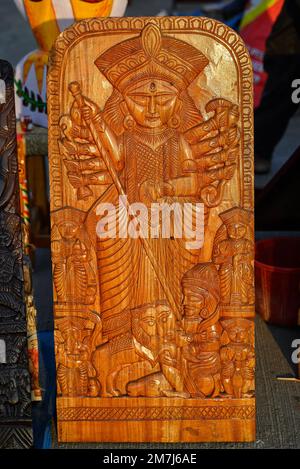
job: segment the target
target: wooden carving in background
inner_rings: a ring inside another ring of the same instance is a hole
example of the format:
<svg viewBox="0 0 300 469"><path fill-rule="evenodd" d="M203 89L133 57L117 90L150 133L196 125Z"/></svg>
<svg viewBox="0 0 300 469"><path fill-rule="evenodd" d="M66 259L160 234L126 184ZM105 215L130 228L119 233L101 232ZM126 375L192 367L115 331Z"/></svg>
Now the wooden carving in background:
<svg viewBox="0 0 300 469"><path fill-rule="evenodd" d="M0 187L0 346L0 448L27 448L32 446L30 379L28 369L26 311L23 276L23 262L22 243L18 177L16 127L15 115L13 71L10 65L4 61L0 61L0 164L1 168Z"/></svg>
<svg viewBox="0 0 300 469"><path fill-rule="evenodd" d="M247 52L237 35L220 23L205 18L172 18L101 19L84 21L67 31L57 42L52 56L48 85L50 120L50 158L53 274L56 328L59 437L62 441L241 441L254 439L254 339L252 133L252 107L251 69ZM187 208L186 216L199 231L204 230L204 243L196 245L191 233L178 234L175 228L169 237L164 236L158 221L148 216L154 203L177 206L174 219ZM196 204L203 209L202 226L197 226Z"/></svg>

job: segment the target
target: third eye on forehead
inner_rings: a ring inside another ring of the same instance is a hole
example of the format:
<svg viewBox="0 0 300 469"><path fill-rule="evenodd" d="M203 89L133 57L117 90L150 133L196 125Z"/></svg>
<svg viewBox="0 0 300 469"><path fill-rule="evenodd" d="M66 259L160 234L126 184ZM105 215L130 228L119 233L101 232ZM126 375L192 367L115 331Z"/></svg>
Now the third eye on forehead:
<svg viewBox="0 0 300 469"><path fill-rule="evenodd" d="M151 80L144 81L141 85L132 87L127 90L127 95L132 96L146 95L153 94L161 96L170 96L178 94L178 90L172 85L167 82L155 80Z"/></svg>

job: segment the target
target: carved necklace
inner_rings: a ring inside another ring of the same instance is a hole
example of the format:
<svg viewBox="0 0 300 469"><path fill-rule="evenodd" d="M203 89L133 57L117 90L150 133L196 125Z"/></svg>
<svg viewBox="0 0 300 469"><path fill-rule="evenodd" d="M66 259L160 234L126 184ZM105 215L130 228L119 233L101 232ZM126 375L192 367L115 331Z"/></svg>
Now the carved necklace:
<svg viewBox="0 0 300 469"><path fill-rule="evenodd" d="M154 129L150 129L139 127L135 128L134 138L138 140L138 141L154 150L155 150L161 146L172 137L176 136L176 132L174 130L167 127L158 130Z"/></svg>

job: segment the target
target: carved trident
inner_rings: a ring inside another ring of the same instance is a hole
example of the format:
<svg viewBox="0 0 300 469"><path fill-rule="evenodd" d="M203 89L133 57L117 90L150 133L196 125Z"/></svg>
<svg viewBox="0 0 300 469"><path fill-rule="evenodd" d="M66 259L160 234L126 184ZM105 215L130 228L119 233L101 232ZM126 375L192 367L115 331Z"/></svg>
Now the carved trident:
<svg viewBox="0 0 300 469"><path fill-rule="evenodd" d="M148 241L145 237L139 237L139 239L145 252L148 257L166 296L167 301L175 314L178 320L181 320L180 311L177 305L160 266L152 251L151 247ZM103 144L96 128L92 121L88 122L86 119L86 124L90 131L96 145L102 157L111 178L120 196L125 196L121 198L122 202L127 199L126 194L118 175L114 167L111 163L109 156ZM86 105L81 90L80 84L77 82L73 82L69 84L69 90L80 108L81 109ZM131 211L130 205L126 201L126 208L131 216L136 216Z"/></svg>

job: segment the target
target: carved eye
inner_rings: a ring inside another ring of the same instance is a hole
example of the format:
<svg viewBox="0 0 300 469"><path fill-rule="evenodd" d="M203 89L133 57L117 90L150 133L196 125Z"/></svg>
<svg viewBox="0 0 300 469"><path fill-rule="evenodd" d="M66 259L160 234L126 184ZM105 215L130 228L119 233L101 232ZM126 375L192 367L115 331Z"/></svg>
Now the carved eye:
<svg viewBox="0 0 300 469"><path fill-rule="evenodd" d="M159 96L157 99L157 103L161 105L166 105L170 103L171 103L171 102L173 98L171 97L167 97Z"/></svg>
<svg viewBox="0 0 300 469"><path fill-rule="evenodd" d="M146 318L142 321L146 324L151 327L155 325L155 320L152 318Z"/></svg>
<svg viewBox="0 0 300 469"><path fill-rule="evenodd" d="M164 311L166 312L162 312L162 313L159 317L159 321L163 323L166 323L170 316L170 312L168 311Z"/></svg>
<svg viewBox="0 0 300 469"><path fill-rule="evenodd" d="M135 103L139 105L145 106L147 103L147 97L145 96L130 96L131 100Z"/></svg>

